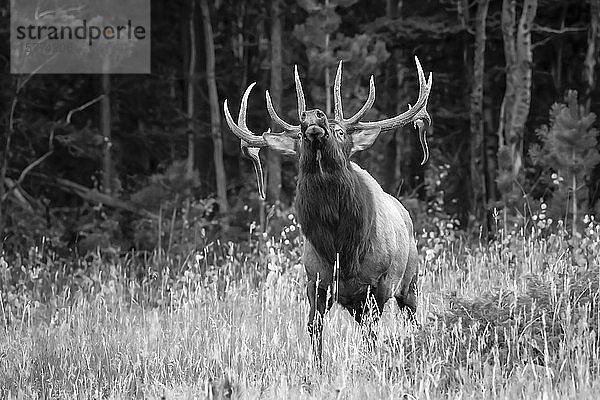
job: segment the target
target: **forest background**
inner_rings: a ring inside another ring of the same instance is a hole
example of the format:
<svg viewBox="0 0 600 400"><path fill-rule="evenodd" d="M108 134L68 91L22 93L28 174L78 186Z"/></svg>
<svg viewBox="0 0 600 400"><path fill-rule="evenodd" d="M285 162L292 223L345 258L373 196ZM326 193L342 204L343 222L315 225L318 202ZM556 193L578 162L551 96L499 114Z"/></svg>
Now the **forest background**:
<svg viewBox="0 0 600 400"><path fill-rule="evenodd" d="M495 236L499 227L512 228L524 226L543 201L550 219L568 224L582 215L599 213L600 175L595 112L600 101L597 80L600 41L598 1L564 0L489 1L449 0L415 1L301 0L227 1L152 1L152 74L144 75L9 75L9 23L0 29L3 74L0 78L3 129L0 151L0 227L3 252L15 254L43 243L64 255L83 254L99 248L115 252L157 250L169 252L198 247L215 238L240 241L252 230L279 238L293 201L297 163L272 152L265 155L267 200L259 199L250 162L242 157L238 142L225 125L221 106L225 98L236 111L243 91L252 82L258 82L249 106L249 126L255 131L265 131L270 123L262 94L269 88L276 109L292 122L296 112L292 73L297 64L305 86L309 105L332 112L331 85L338 60L344 60L343 97L348 113L358 109L367 96L368 79L373 73L377 88L376 104L365 119L377 119L404 111L419 93L414 56L435 76L428 107L434 121L428 132L432 155L428 164L420 166L422 155L415 130L410 126L382 136L372 149L356 156L388 192L400 198L416 219L417 233L441 224L480 236ZM4 20L8 21L9 5L7 1L0 7Z"/></svg>

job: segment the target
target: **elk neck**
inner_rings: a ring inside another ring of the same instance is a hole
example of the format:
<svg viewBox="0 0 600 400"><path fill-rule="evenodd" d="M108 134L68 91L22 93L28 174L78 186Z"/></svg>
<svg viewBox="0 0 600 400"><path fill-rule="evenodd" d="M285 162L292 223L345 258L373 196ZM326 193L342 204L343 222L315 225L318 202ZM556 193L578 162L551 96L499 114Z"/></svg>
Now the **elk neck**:
<svg viewBox="0 0 600 400"><path fill-rule="evenodd" d="M370 190L353 169L351 163L343 153L336 153L336 149L323 149L320 166L313 151L306 149L301 154L295 204L302 230L306 238L325 261L332 265L336 260L336 254L339 254L341 277L351 275L359 266L370 247L375 227L375 213L373 196Z"/></svg>

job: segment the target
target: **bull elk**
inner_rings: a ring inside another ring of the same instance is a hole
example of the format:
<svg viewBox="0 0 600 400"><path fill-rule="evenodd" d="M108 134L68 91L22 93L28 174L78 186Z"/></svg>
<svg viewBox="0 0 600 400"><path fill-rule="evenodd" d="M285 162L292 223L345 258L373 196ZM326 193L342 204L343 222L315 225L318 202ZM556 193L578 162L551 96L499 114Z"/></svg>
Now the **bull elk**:
<svg viewBox="0 0 600 400"><path fill-rule="evenodd" d="M307 294L310 305L308 329L317 358L320 364L322 348L322 318L333 302L333 298L349 311L359 324L367 311L373 311L374 320L378 319L387 300L394 296L400 309L405 309L412 315L416 310L416 287L418 271L418 255L413 233L413 223L405 207L394 197L386 193L369 173L350 160L352 154L370 147L381 132L393 130L412 122L418 131L424 154L423 164L427 161L429 154L426 137L426 127L432 123L426 108L432 85L432 74L426 80L419 60L415 57L419 82L419 95L415 104L402 114L381 121L361 122L362 118L375 102L375 82L371 75L368 98L360 110L348 119L343 116L341 91L342 61L338 66L334 84L334 115L332 119L319 109L306 110L306 103L297 67L295 69L295 81L300 125L293 125L280 118L274 108L268 91L266 91L266 106L272 120L284 130L278 133L267 131L257 135L247 127L246 116L248 97L255 83L251 84L243 94L237 124L233 121L226 99L224 103L225 117L232 132L240 139L243 153L252 159L258 183L259 193L264 199L264 184L259 152L261 148L269 148L287 155L297 155L299 159L299 172L295 202L298 219L305 239L303 261L308 278Z"/></svg>

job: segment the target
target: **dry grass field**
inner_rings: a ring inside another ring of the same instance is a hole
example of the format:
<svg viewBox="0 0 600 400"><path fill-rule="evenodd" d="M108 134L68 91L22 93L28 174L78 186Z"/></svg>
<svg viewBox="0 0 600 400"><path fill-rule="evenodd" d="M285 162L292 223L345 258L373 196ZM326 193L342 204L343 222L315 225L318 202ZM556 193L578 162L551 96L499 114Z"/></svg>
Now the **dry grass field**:
<svg viewBox="0 0 600 400"><path fill-rule="evenodd" d="M86 273L62 271L48 272L50 261L43 259L43 249L35 249L39 262L13 266L0 259L0 275L4 280L0 317L0 399L216 399L220 398L259 399L593 399L600 398L599 286L600 226L591 221L574 244L562 229L551 233L538 227L504 236L487 245L470 245L450 231L420 238L423 259L419 291L418 327L408 325L394 303L389 301L379 326L377 342L371 347L362 330L338 305L325 317L323 372L314 367L306 327L305 277L296 242L287 245L266 243L267 251L250 250L246 253L229 243L219 257L213 244L185 259L156 260L156 271L147 271L144 279L131 273L134 256L113 262L91 258L86 265ZM18 270L30 280L9 291L6 283Z"/></svg>

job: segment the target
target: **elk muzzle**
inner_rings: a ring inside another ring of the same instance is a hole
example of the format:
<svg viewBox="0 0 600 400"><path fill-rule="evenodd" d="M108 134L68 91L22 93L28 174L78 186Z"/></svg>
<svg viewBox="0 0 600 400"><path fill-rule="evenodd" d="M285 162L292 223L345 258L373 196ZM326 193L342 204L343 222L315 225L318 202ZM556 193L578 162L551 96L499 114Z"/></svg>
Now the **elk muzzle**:
<svg viewBox="0 0 600 400"><path fill-rule="evenodd" d="M316 109L314 110L309 110L301 113L300 118L300 127L303 138L310 142L319 141L327 137L328 135L328 123L326 115L320 110Z"/></svg>
<svg viewBox="0 0 600 400"><path fill-rule="evenodd" d="M304 137L311 142L316 140L320 140L326 136L326 134L325 130L321 127L317 125L312 125L308 127L304 133Z"/></svg>

